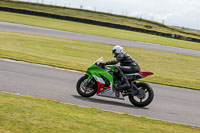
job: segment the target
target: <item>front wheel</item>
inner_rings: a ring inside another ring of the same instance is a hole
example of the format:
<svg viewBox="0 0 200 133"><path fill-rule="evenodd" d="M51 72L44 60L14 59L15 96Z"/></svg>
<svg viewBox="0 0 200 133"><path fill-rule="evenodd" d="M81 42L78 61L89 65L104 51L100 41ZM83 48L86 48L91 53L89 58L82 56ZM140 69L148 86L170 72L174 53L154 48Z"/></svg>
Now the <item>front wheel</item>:
<svg viewBox="0 0 200 133"><path fill-rule="evenodd" d="M85 76L81 77L78 81L76 87L77 91L81 96L86 97L90 97L96 94L97 90L97 85L95 80L92 80L87 83L86 82L86 81L88 77L86 74Z"/></svg>
<svg viewBox="0 0 200 133"><path fill-rule="evenodd" d="M129 99L132 104L138 107L143 107L149 105L152 101L154 97L154 93L152 88L146 83L142 82L138 82L140 83L136 83L137 88L139 89L139 94L134 96L130 95L129 94Z"/></svg>

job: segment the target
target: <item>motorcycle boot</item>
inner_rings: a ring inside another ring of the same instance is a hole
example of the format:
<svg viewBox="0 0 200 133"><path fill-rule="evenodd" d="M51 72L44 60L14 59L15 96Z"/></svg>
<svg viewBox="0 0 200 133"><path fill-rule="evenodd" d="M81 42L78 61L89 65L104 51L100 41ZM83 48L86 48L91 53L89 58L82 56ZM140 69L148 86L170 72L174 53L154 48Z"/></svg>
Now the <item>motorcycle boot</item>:
<svg viewBox="0 0 200 133"><path fill-rule="evenodd" d="M131 86L127 78L121 70L119 68L119 72L118 76L121 77L121 80L123 84L117 86L116 89L118 91L119 91L130 88Z"/></svg>

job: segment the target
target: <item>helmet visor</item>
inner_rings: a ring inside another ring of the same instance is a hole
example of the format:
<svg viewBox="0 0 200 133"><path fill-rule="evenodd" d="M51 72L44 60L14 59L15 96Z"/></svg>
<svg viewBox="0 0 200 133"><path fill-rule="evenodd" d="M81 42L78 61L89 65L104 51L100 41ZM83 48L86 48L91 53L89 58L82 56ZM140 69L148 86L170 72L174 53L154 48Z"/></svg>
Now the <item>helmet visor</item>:
<svg viewBox="0 0 200 133"><path fill-rule="evenodd" d="M113 49L112 52L112 54L115 58L116 54L116 49Z"/></svg>

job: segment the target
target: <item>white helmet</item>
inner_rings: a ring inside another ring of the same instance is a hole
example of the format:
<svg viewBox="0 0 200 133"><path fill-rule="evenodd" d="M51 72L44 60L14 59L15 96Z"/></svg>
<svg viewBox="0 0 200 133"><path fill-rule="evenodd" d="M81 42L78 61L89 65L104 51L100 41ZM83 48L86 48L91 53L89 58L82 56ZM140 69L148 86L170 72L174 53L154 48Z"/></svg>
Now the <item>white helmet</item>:
<svg viewBox="0 0 200 133"><path fill-rule="evenodd" d="M113 47L112 53L114 57L115 57L119 54L123 52L123 47L122 47L118 45L117 45Z"/></svg>

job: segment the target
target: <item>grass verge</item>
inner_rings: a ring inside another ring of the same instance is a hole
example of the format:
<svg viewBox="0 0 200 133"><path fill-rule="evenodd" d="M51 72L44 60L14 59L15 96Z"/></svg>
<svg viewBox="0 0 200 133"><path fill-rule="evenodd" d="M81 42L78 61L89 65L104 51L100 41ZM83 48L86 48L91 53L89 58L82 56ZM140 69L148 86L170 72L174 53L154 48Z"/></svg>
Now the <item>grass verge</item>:
<svg viewBox="0 0 200 133"><path fill-rule="evenodd" d="M112 56L111 52L112 50L112 46L103 44L87 42L74 40L51 37L35 35L26 34L10 32L6 32L0 31L0 58L8 58L18 60L22 60L28 62L43 64L58 67L76 70L85 71L89 65L99 57L103 56L105 61L112 60ZM150 50L139 49L139 48L124 47L126 52L136 59L140 65L143 70L154 71L155 75L142 80L146 81L163 84L183 87L196 89L200 89L200 66L200 57L191 56L175 54L171 53L161 52Z"/></svg>
<svg viewBox="0 0 200 133"><path fill-rule="evenodd" d="M62 20L55 19L42 17L13 13L5 12L0 11L0 21L4 21L22 24L38 26L43 27L56 29L68 31L81 33L90 34L109 37L122 39L136 41L149 43L160 44L170 46L185 48L189 49L200 50L200 45L199 43L186 41L173 39L152 35L136 32L123 30L98 26L80 23Z"/></svg>
<svg viewBox="0 0 200 133"><path fill-rule="evenodd" d="M60 102L40 98L36 98L28 96L18 96L11 94L0 92L0 132L8 133L25 132L37 133L50 132L68 132L72 133L74 132L91 133L95 132L104 133L114 132L118 133L123 132L132 132L139 133L143 132L154 133L170 133L174 132L179 133L196 133L200 132L200 129L194 127L154 120L143 117L137 117L126 114L106 112L93 108L85 108L73 105L64 104Z"/></svg>

